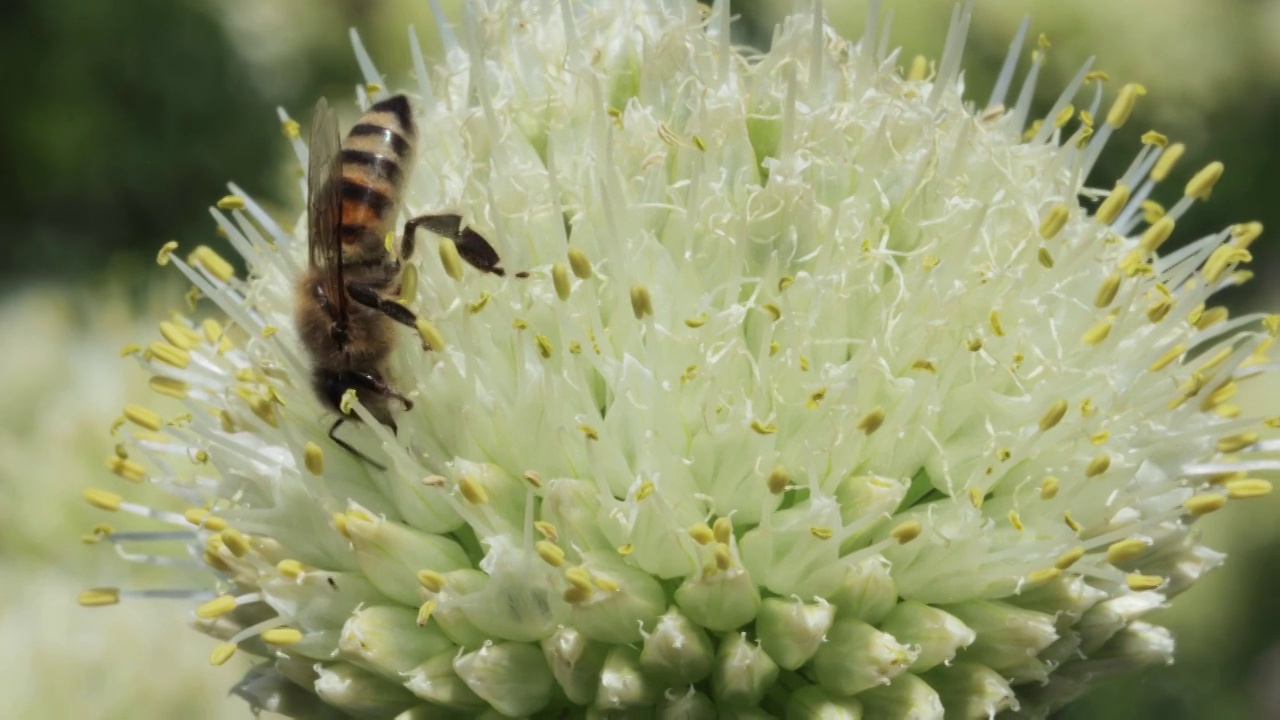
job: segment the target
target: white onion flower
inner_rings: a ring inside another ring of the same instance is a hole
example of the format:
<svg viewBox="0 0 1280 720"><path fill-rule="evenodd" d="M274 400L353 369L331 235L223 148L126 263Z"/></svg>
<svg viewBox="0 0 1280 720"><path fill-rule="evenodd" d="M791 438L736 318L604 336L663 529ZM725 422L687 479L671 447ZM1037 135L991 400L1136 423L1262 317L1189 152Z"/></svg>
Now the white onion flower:
<svg viewBox="0 0 1280 720"><path fill-rule="evenodd" d="M305 227L285 232L236 186L212 214L251 270L247 280L207 247L173 262L225 318L166 320L162 340L134 350L156 391L186 404L178 418L132 404L120 423L116 475L169 489L184 507L151 509L104 489L85 493L96 506L174 527L99 536L143 563L166 558L139 545L174 542L207 571L194 590L160 591L197 600L195 626L220 640L214 663L240 649L263 659L236 689L256 707L297 715L504 716L659 707L663 717L707 717L714 707L736 716L932 718L1046 713L1103 677L1172 659L1170 633L1140 619L1222 561L1188 534L1195 517L1271 489L1257 474L1280 469L1277 448L1231 400L1254 377L1277 369L1266 353L1280 328L1278 316L1230 317L1211 295L1245 280L1257 223L1239 225L1163 253L1164 242L1222 174L1217 162L1191 175L1181 199L1166 211L1149 199L1183 150L1155 132L1114 141L1143 89L1127 84L1104 109L1102 77L1083 67L1042 122L1029 122L1031 91L1046 55L1038 50L1014 100L1011 89L1027 26L1016 37L990 103L964 103L959 64L970 10L958 10L937 67L918 61L902 72L874 13L860 41L841 39L813 12L788 18L760 56L730 47L728 9L672 0L626 0L598 5L475 1L458 36L445 29L443 63L428 70L411 32L421 147L406 212L460 212L525 278L458 273L448 242L423 236L402 301L422 315L433 352L405 337L394 354L393 381L416 402L392 434L356 402L349 439L390 468L384 472L331 444L291 320L291 285L306 260ZM1121 142L1140 147L1125 176L1085 185L1105 145ZM389 85L357 42L366 101ZM156 592L97 589L80 599L99 605ZM299 157L298 125L281 114Z"/></svg>

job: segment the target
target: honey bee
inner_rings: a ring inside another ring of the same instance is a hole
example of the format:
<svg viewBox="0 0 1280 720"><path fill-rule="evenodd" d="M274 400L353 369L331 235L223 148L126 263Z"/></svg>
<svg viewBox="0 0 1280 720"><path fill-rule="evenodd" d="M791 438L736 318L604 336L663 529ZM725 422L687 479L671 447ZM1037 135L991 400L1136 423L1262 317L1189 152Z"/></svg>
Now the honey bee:
<svg viewBox="0 0 1280 720"><path fill-rule="evenodd" d="M340 414L327 434L335 443L370 464L383 467L334 434L348 418L341 412L341 399L349 389L379 422L397 431L391 412L393 401L409 411L413 402L387 383L387 364L396 340L395 322L415 329L418 317L409 309L392 298L400 293L401 263L413 255L415 231L420 227L454 241L462 258L481 271L504 276L496 250L479 233L464 227L458 215L425 215L406 220L396 256L391 253L386 238L396 218L414 157L416 130L408 98L398 94L371 105L341 142L336 119L324 98L317 103L311 132L308 177L308 223L309 265L295 287L295 320L300 339L311 359L313 390L324 405Z"/></svg>

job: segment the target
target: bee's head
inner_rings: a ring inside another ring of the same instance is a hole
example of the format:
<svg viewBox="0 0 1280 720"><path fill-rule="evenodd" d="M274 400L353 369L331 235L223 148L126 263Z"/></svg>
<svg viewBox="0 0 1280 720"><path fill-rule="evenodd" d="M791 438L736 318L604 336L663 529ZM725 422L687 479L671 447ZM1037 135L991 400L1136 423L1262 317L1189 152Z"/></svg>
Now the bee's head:
<svg viewBox="0 0 1280 720"><path fill-rule="evenodd" d="M395 431L396 425L391 415L390 407L391 401L397 397L394 393L388 392L380 374L375 370L361 373L316 369L313 379L314 387L317 394L331 410L341 413L342 398L349 389L354 389L358 400L379 422ZM352 415L349 419L355 421L359 418Z"/></svg>

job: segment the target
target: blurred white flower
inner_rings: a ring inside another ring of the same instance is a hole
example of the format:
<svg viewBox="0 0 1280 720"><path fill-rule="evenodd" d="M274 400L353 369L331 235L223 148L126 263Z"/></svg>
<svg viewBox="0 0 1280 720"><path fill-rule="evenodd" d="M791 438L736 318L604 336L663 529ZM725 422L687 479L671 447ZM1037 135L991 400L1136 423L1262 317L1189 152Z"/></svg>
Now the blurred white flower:
<svg viewBox="0 0 1280 720"><path fill-rule="evenodd" d="M237 187L214 217L252 269L246 281L208 247L172 261L227 317L164 323L162 340L136 351L157 392L186 402L188 413L169 419L140 404L125 408L116 474L169 489L187 507L154 509L103 489L85 493L93 506L173 526L150 535L102 532L103 541L160 561L146 545L177 542L215 574L189 591L200 629L222 639L214 663L240 649L266 659L236 689L256 706L311 718L323 710L373 716L524 715L588 705L600 712L658 705L668 717L703 717L713 707L792 717L985 717L1011 709L1033 716L1070 700L1093 680L1172 658L1170 633L1140 619L1221 561L1187 534L1193 518L1271 489L1250 473L1280 467L1275 448L1231 399L1274 365L1267 357L1280 317L1229 316L1207 302L1217 290L1243 282L1258 224L1239 225L1161 255L1179 219L1210 192L1223 169L1215 162L1190 177L1182 200L1166 211L1148 200L1182 152L1152 132L1110 192L1086 187L1085 178L1144 90L1127 84L1108 108L1086 66L1042 122L1030 122L1030 96L1044 56L1037 53L1021 90L1010 89L1023 31L991 101L975 110L961 102L960 61L969 14L958 9L936 70L916 62L904 74L873 19L860 43L842 39L813 14L788 18L767 53L749 58L729 46L727 5L631 0L593 7L473 3L459 39L446 31L444 63L415 73L422 136L408 212L458 211L528 278L459 274L449 240L415 258L404 302L426 317L433 352L403 341L395 353L393 382L416 402L392 434L356 402L353 442L390 468L384 472L331 444L291 319L291 286L306 261L305 228L286 234ZM110 604L146 591L86 591L84 604ZM369 93L389 85L359 49ZM1091 216L1079 197L1106 197Z"/></svg>

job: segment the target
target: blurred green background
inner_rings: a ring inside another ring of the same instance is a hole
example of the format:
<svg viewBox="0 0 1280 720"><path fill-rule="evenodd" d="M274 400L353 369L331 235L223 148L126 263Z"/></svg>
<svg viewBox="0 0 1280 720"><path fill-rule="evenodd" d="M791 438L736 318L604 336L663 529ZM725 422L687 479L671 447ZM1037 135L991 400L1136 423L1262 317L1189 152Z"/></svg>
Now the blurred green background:
<svg viewBox="0 0 1280 720"><path fill-rule="evenodd" d="M119 345L154 339L154 322L183 303L175 274L154 267L154 252L167 239L221 246L205 209L235 181L286 219L299 210L293 165L273 110L279 104L304 121L318 96L346 99L359 79L345 30L356 25L383 71L393 79L407 78L406 25L414 23L429 55L438 56L437 37L426 0L133 0L128 3L18 0L7 4L0 27L0 73L10 101L0 120L0 235L3 239L0 297L0 447L0 514L0 644L0 705L18 717L159 718L249 718L247 706L225 693L243 667L209 668L205 658L213 643L182 628L187 608L154 600L87 612L73 602L82 586L118 583L126 571L101 548L81 545L77 538L102 517L77 499L81 488L114 482L101 463L112 447L108 426L128 398L143 397L145 379L117 357ZM1105 186L1129 164L1140 132L1154 126L1190 148L1173 181L1156 199L1171 203L1195 169L1216 158L1228 167L1211 203L1197 206L1178 228L1182 241L1249 219L1280 230L1280 156L1280 0L1074 0L1070 3L980 0L965 58L971 96L983 103L1016 25L1026 12L1053 43L1037 106L1043 112L1086 56L1095 55L1114 83L1141 81L1151 91L1096 171L1093 184ZM1241 504L1202 523L1206 542L1231 554L1227 564L1155 617L1173 627L1179 640L1178 664L1103 685L1060 718L1280 718L1280 614L1273 612L1280 589L1280 498ZM886 1L904 57L939 54L952 3L942 0ZM1254 245L1257 280L1227 298L1234 313L1280 306L1280 253L1273 236ZM794 2L733 2L738 42L764 48L775 23ZM830 18L848 38L861 34L866 2L826 3ZM1276 407L1280 391L1274 382L1250 399ZM446 16L458 18L456 2L445 2Z"/></svg>

